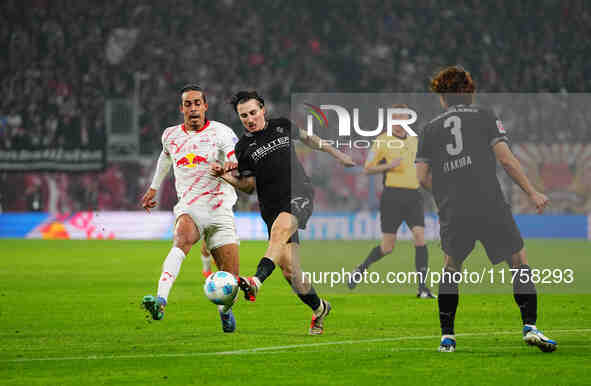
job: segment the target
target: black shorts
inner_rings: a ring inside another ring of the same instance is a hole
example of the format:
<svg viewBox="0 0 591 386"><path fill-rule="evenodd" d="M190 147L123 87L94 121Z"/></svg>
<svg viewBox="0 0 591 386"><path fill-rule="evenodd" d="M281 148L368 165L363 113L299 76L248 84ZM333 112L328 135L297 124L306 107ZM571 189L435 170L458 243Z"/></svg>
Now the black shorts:
<svg viewBox="0 0 591 386"><path fill-rule="evenodd" d="M261 215L267 226L268 236L270 238L271 229L275 220L281 212L287 212L295 216L298 222L298 229L305 229L307 223L313 212L313 195L299 195L297 196L292 196L291 201L286 200L273 207L267 209L267 208L261 210ZM297 230L290 238L288 242L300 243Z"/></svg>
<svg viewBox="0 0 591 386"><path fill-rule="evenodd" d="M383 233L396 233L402 222L405 221L410 229L416 226L424 227L424 211L423 198L418 189L407 189L401 188L385 187L381 197L380 207L381 229Z"/></svg>
<svg viewBox="0 0 591 386"><path fill-rule="evenodd" d="M444 252L451 257L459 264L463 262L474 248L476 240L480 241L484 247L488 257L492 264L497 264L503 261L510 261L511 256L522 249L524 245L522 237L511 212L510 205L506 206L487 215L473 215L459 216L448 221L440 219L440 229L441 245Z"/></svg>

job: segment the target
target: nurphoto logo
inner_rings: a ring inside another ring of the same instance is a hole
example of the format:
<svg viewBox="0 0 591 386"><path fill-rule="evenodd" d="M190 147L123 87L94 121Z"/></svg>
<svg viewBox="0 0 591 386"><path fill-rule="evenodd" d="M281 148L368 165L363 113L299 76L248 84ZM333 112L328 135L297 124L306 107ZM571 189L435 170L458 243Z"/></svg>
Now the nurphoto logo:
<svg viewBox="0 0 591 386"><path fill-rule="evenodd" d="M328 127L328 121L325 111L332 111L337 114L338 130L338 137L351 137L351 126L356 134L362 137L375 137L381 134L384 129L384 122L386 122L386 132L389 137L394 137L390 140L384 141L388 148L396 149L404 147L404 142L393 136L393 127L398 126L402 127L409 136L417 136L417 134L410 126L417 121L417 113L412 109L405 107L394 107L384 108L380 107L377 109L378 119L378 123L376 128L372 130L365 130L361 128L359 121L359 108L353 108L353 126L351 123L351 115L347 109L339 105L329 104L324 104L317 106L307 103L303 103L307 108L307 136L314 136L314 123L315 119L319 123L321 127ZM321 139L321 145L330 145L338 147L346 146L359 149L367 149L371 147L371 140L331 140Z"/></svg>

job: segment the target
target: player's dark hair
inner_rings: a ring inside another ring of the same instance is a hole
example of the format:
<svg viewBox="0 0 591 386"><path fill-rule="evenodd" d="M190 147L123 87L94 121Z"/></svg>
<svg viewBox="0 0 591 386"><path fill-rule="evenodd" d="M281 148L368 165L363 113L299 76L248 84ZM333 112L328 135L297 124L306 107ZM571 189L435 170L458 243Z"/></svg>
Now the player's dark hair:
<svg viewBox="0 0 591 386"><path fill-rule="evenodd" d="M430 89L431 91L442 95L444 99L449 106L460 104L469 104L473 103L473 95L475 91L475 84L469 72L467 72L462 66L452 66L443 69L433 76L430 83Z"/></svg>
<svg viewBox="0 0 591 386"><path fill-rule="evenodd" d="M240 91L234 95L231 99L230 103L233 107L237 113L237 105L244 103L252 99L256 100L261 108L264 106L264 99L255 91Z"/></svg>
<svg viewBox="0 0 591 386"><path fill-rule="evenodd" d="M206 98L205 92L204 91L199 85L195 84L188 84L186 85L180 89L181 103L182 105L182 96L185 92L190 91L197 91L202 93L203 101L205 103L207 103Z"/></svg>

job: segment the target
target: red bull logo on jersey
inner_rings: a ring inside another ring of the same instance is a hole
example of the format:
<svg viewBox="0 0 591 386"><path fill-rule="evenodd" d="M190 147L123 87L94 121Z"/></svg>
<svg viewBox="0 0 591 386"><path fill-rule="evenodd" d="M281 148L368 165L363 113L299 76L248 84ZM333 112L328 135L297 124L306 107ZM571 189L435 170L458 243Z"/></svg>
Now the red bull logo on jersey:
<svg viewBox="0 0 591 386"><path fill-rule="evenodd" d="M197 166L202 163L203 163L207 164L208 162L206 158L192 153L189 153L184 156L176 161L176 166L179 167L186 167L193 168Z"/></svg>

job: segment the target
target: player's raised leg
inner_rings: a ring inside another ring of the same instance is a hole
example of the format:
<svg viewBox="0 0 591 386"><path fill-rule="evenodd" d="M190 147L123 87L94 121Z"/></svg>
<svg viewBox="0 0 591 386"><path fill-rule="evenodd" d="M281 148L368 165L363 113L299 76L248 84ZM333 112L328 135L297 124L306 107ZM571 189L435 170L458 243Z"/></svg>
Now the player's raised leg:
<svg viewBox="0 0 591 386"><path fill-rule="evenodd" d="M307 305L313 312L312 320L311 320L309 332L310 335L321 335L324 331L324 320L331 311L331 306L329 302L321 298L317 295L316 291L308 278L303 276L301 266L299 255L299 244L295 242L290 242L285 245L279 259L279 265L286 280L303 303Z"/></svg>
<svg viewBox="0 0 591 386"><path fill-rule="evenodd" d="M219 269L233 274L234 276L238 277L239 273L239 249L237 243L230 243L210 250ZM236 321L231 308L234 303L227 305L221 305L217 307L219 311L222 324L223 331L228 333L236 331Z"/></svg>
<svg viewBox="0 0 591 386"><path fill-rule="evenodd" d="M290 238L297 230L298 223L296 217L287 212L281 212L276 218L271 227L269 243L264 257L259 261L255 275L247 278L240 278L239 283L241 288L245 293L246 300L255 301L257 293L262 284L271 274L275 268L275 263L279 258L282 253L285 246Z"/></svg>
<svg viewBox="0 0 591 386"><path fill-rule="evenodd" d="M167 304L169 294L174 282L178 276L182 263L189 252L193 244L199 241L200 235L199 230L190 216L186 214L183 214L178 217L175 227L173 245L162 266L162 272L158 284L157 298L152 295L148 295L143 298L142 304L154 320L161 320L164 316L164 310Z"/></svg>
<svg viewBox="0 0 591 386"><path fill-rule="evenodd" d="M547 337L536 327L537 315L537 293L535 285L531 277L531 271L526 258L525 247L513 255L510 264L511 268L519 270L513 283L513 292L515 301L519 307L523 324L523 340L530 345L537 346L542 352L552 352L556 350L557 346L557 342Z"/></svg>

